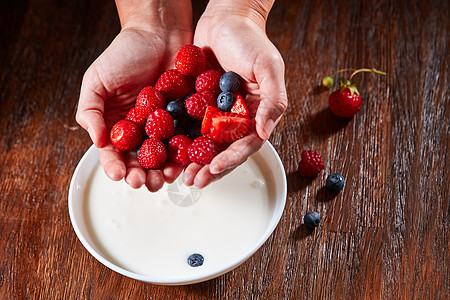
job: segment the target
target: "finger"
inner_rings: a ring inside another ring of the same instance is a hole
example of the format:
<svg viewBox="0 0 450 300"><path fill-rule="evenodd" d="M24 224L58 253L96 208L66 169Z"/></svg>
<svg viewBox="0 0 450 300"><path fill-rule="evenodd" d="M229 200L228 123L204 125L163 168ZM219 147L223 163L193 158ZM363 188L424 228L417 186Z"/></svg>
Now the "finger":
<svg viewBox="0 0 450 300"><path fill-rule="evenodd" d="M223 172L226 170L234 168L245 162L250 155L254 153L261 148L264 142L255 132L240 139L232 144L224 151L218 154L211 162L210 166L210 170L211 174L218 174Z"/></svg>
<svg viewBox="0 0 450 300"><path fill-rule="evenodd" d="M255 119L257 124L256 129L258 134L262 139L267 140L284 112L286 111L288 102L284 77L284 71L285 69L283 60L277 49L271 44L271 47L266 51L264 53L262 58L257 60L259 63L255 64L254 71L256 80L259 84L261 101L259 105Z"/></svg>
<svg viewBox="0 0 450 300"><path fill-rule="evenodd" d="M182 176L183 183L187 186L192 186L194 183L195 176L196 176L198 172L202 169L203 166L198 164L192 163L189 165L188 165L184 171L183 178Z"/></svg>
<svg viewBox="0 0 450 300"><path fill-rule="evenodd" d="M140 165L138 161L136 152L132 151L125 153L125 163L126 169L125 182L131 186L132 188L137 189L139 188L146 183L146 172Z"/></svg>
<svg viewBox="0 0 450 300"><path fill-rule="evenodd" d="M107 146L99 149L99 158L100 162L103 167L105 174L111 179L115 181L119 181L119 180L123 179L126 174L126 168L124 160L124 153L116 148L111 144Z"/></svg>
<svg viewBox="0 0 450 300"><path fill-rule="evenodd" d="M183 170L184 166L172 162L168 162L165 166L163 170L163 172L164 178L167 183L171 183L175 181Z"/></svg>
<svg viewBox="0 0 450 300"><path fill-rule="evenodd" d="M107 97L106 89L103 86L97 72L95 71L95 67L93 64L86 72L83 78L81 88L79 101L76 116L77 121L89 134L91 139L97 148L101 148L107 145L107 128L103 116L104 108L104 104Z"/></svg>
<svg viewBox="0 0 450 300"><path fill-rule="evenodd" d="M146 182L145 184L147 188L150 192L156 192L162 188L164 184L164 176L161 170L148 170L147 173Z"/></svg>
<svg viewBox="0 0 450 300"><path fill-rule="evenodd" d="M225 171L218 174L211 174L209 165L205 165L197 174L195 177L194 181L194 185L198 188L203 188L205 187L214 181L221 179L224 176L230 173L235 168L225 170Z"/></svg>

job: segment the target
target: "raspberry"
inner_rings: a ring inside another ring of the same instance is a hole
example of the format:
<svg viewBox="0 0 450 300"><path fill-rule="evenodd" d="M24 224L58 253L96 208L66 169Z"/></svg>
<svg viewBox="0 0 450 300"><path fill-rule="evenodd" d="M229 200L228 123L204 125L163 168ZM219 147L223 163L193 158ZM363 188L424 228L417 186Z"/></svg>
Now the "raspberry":
<svg viewBox="0 0 450 300"><path fill-rule="evenodd" d="M222 73L216 70L209 70L204 72L199 75L198 76L195 83L195 88L197 92L208 91L210 91L217 95L218 94L220 93L219 82Z"/></svg>
<svg viewBox="0 0 450 300"><path fill-rule="evenodd" d="M132 121L137 124L141 131L144 131L145 125L147 120L137 115L135 107L132 108L131 108L127 115L125 119L131 121Z"/></svg>
<svg viewBox="0 0 450 300"><path fill-rule="evenodd" d="M300 175L307 177L313 177L317 175L320 171L324 169L324 162L320 155L316 152L311 150L307 151L303 151L301 154L301 160L298 167L298 171Z"/></svg>
<svg viewBox="0 0 450 300"><path fill-rule="evenodd" d="M202 49L192 44L189 44L182 47L179 51L176 57L175 62L175 66L178 71L182 74L192 76L196 76L200 74L204 70L206 66L206 57Z"/></svg>
<svg viewBox="0 0 450 300"><path fill-rule="evenodd" d="M154 138L162 140L163 139L170 138L174 133L174 121L171 115L166 111L162 109L158 109L151 113L148 117L146 125L145 130L148 136Z"/></svg>
<svg viewBox="0 0 450 300"><path fill-rule="evenodd" d="M217 144L212 139L202 136L200 136L191 143L188 148L188 156L190 161L201 165L205 165L210 163L215 156L219 153Z"/></svg>
<svg viewBox="0 0 450 300"><path fill-rule="evenodd" d="M174 162L183 165L189 164L190 162L188 155L188 148L191 143L192 143L192 139L184 135L176 135L171 138L168 144L168 148L169 158Z"/></svg>
<svg viewBox="0 0 450 300"><path fill-rule="evenodd" d="M183 97L194 92L194 85L193 78L182 74L176 69L172 69L163 73L157 81L154 87L161 92L161 93L167 101L171 100L175 100Z"/></svg>
<svg viewBox="0 0 450 300"><path fill-rule="evenodd" d="M150 138L145 140L142 145L139 151L138 160L141 166L147 169L156 169L161 167L165 162L167 158L167 152L166 148L163 143L159 140L154 138Z"/></svg>
<svg viewBox="0 0 450 300"><path fill-rule="evenodd" d="M206 110L208 106L212 106L217 107L217 102L214 93L207 91L196 93L187 99L185 105L187 113L193 118L198 120L202 120L204 116Z"/></svg>
<svg viewBox="0 0 450 300"><path fill-rule="evenodd" d="M137 124L131 121L127 120L119 120L112 128L110 134L110 139L113 145L118 149L122 151L126 151L136 149L142 141L142 133Z"/></svg>
<svg viewBox="0 0 450 300"><path fill-rule="evenodd" d="M140 91L137 97L135 107L135 113L139 118L147 119L149 114L157 109L164 109L166 105L166 101L159 91L152 87L148 86Z"/></svg>

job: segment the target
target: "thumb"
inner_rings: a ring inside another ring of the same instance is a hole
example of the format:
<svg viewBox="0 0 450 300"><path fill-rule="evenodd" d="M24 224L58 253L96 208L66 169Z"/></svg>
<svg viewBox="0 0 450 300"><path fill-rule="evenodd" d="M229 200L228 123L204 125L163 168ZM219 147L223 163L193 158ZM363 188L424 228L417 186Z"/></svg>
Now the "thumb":
<svg viewBox="0 0 450 300"><path fill-rule="evenodd" d="M81 88L79 101L76 116L76 121L88 132L91 139L96 147L99 148L106 146L107 142L107 128L103 116L105 100L106 100L106 91L96 72L93 72L91 66L86 72L83 78Z"/></svg>
<svg viewBox="0 0 450 300"><path fill-rule="evenodd" d="M281 56L274 45L271 52L263 60L259 60L263 62L261 65L255 65L255 76L260 88L260 95L261 99L256 114L256 130L261 139L266 140L269 138L273 130L280 120L288 105L287 95L284 77L284 71L285 69L283 60Z"/></svg>

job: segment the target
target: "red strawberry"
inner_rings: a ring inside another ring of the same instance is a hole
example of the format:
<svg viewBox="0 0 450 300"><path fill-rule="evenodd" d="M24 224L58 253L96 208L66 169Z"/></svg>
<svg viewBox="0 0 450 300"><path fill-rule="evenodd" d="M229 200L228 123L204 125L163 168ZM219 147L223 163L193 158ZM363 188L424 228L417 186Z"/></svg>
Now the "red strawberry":
<svg viewBox="0 0 450 300"><path fill-rule="evenodd" d="M165 162L167 158L167 151L165 145L159 140L154 138L150 138L145 140L140 148L138 156L138 160L141 166L147 169L156 169L161 167Z"/></svg>
<svg viewBox="0 0 450 300"><path fill-rule="evenodd" d="M356 88L346 87L342 90L340 89L333 92L329 97L329 107L333 114L340 117L350 117L354 116L358 112L359 112L362 106L362 100Z"/></svg>
<svg viewBox="0 0 450 300"><path fill-rule="evenodd" d="M303 151L301 154L301 160L298 167L298 171L300 175L307 177L313 177L317 175L320 171L324 169L324 162L320 155L316 152L311 150L307 151Z"/></svg>
<svg viewBox="0 0 450 300"><path fill-rule="evenodd" d="M197 92L207 91L211 91L217 95L220 93L219 81L222 73L216 70L209 70L204 72L199 75L198 76L195 83L195 88Z"/></svg>
<svg viewBox="0 0 450 300"><path fill-rule="evenodd" d="M211 138L218 142L230 144L239 139L245 136L250 130L251 123L250 119L236 113L219 111L213 114L211 122Z"/></svg>
<svg viewBox="0 0 450 300"><path fill-rule="evenodd" d="M168 144L168 146L169 158L174 162L182 165L186 165L190 163L190 161L188 155L188 148L191 143L192 143L192 139L184 135L174 135L170 140Z"/></svg>
<svg viewBox="0 0 450 300"><path fill-rule="evenodd" d="M202 120L205 114L205 112L208 106L217 106L217 101L215 96L213 92L207 91L195 93L186 100L185 105L187 113L193 118L198 120Z"/></svg>
<svg viewBox="0 0 450 300"><path fill-rule="evenodd" d="M190 161L198 164L203 165L209 164L212 160L219 152L218 147L213 140L209 138L204 136L200 136L191 143L188 148L188 156Z"/></svg>
<svg viewBox="0 0 450 300"><path fill-rule="evenodd" d="M244 100L241 95L237 94L236 97L235 103L233 105L231 109L231 112L239 114L247 118L250 118L250 114L246 104Z"/></svg>
<svg viewBox="0 0 450 300"><path fill-rule="evenodd" d="M205 54L202 49L192 44L189 44L182 47L177 54L175 61L175 66L178 71L184 75L195 76L199 75L206 67L206 58Z"/></svg>
<svg viewBox="0 0 450 300"><path fill-rule="evenodd" d="M209 106L208 106L205 112L205 114L203 118L201 129L201 134L205 134L210 132L211 122L212 115L216 112L222 111L217 107Z"/></svg>
<svg viewBox="0 0 450 300"><path fill-rule="evenodd" d="M138 116L136 113L136 110L134 106L133 108L131 108L127 115L125 119L131 121L132 121L137 124L141 131L144 131L145 126L146 122L146 119L143 118Z"/></svg>
<svg viewBox="0 0 450 300"><path fill-rule="evenodd" d="M172 69L163 73L157 81L155 85L155 88L160 91L166 100L175 100L181 98L194 92L194 82L192 77L186 76L182 74L176 69Z"/></svg>
<svg viewBox="0 0 450 300"><path fill-rule="evenodd" d="M127 120L119 120L112 128L110 134L110 139L113 145L118 149L124 151L132 150L138 147L142 140L142 133L137 124L131 121Z"/></svg>
<svg viewBox="0 0 450 300"><path fill-rule="evenodd" d="M151 113L148 117L147 122L145 126L145 130L148 136L154 138L162 140L163 139L169 138L174 135L174 121L172 116L166 111L162 109L158 109Z"/></svg>
<svg viewBox="0 0 450 300"><path fill-rule="evenodd" d="M148 86L140 91L137 97L135 107L135 113L139 118L147 119L149 114L157 109L164 109L166 105L166 101L159 91L152 87Z"/></svg>

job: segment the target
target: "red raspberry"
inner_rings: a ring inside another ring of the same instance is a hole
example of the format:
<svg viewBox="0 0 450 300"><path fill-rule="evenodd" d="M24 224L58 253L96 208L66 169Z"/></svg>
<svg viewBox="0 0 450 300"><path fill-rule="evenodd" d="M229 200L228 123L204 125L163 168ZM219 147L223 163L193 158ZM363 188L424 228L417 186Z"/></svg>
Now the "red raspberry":
<svg viewBox="0 0 450 300"><path fill-rule="evenodd" d="M301 154L301 160L298 167L298 171L300 175L307 177L313 177L317 175L320 171L324 169L324 162L320 155L316 152L311 150L307 151L303 151Z"/></svg>
<svg viewBox="0 0 450 300"><path fill-rule="evenodd" d="M340 117L351 117L355 115L355 114L359 112L362 106L362 100L360 96L357 91L353 90L353 92L350 87L345 87L342 91L339 89L330 94L329 99L329 107L333 114Z"/></svg>
<svg viewBox="0 0 450 300"><path fill-rule="evenodd" d="M143 118L138 116L136 113L136 110L134 106L133 108L131 108L127 115L125 119L131 121L132 121L137 124L141 131L144 131L145 126L146 122L146 119Z"/></svg>
<svg viewBox="0 0 450 300"><path fill-rule="evenodd" d="M135 108L135 114L141 118L147 119L149 114L157 109L164 109L166 105L166 101L160 92L156 89L152 87L148 86L140 91L137 97Z"/></svg>
<svg viewBox="0 0 450 300"><path fill-rule="evenodd" d="M141 166L147 169L156 169L161 167L165 162L167 158L167 151L165 145L159 140L154 138L150 138L145 140L140 148L138 156L138 160Z"/></svg>
<svg viewBox="0 0 450 300"><path fill-rule="evenodd" d="M217 95L220 93L219 81L221 77L222 73L216 70L209 70L204 72L199 75L198 76L195 83L195 88L197 92L207 91L211 91Z"/></svg>
<svg viewBox="0 0 450 300"><path fill-rule="evenodd" d="M194 82L192 77L186 76L182 74L176 69L172 69L163 73L157 81L155 85L155 88L160 91L166 100L175 100L186 96L194 92Z"/></svg>
<svg viewBox="0 0 450 300"><path fill-rule="evenodd" d="M169 138L174 135L174 121L172 116L166 111L162 109L158 109L151 113L148 117L147 122L145 126L145 131L149 137L150 137L162 140L163 139Z"/></svg>
<svg viewBox="0 0 450 300"><path fill-rule="evenodd" d="M131 121L127 120L119 120L112 128L110 134L110 139L113 145L118 149L122 151L126 151L136 149L142 141L142 132L139 128L137 124Z"/></svg>
<svg viewBox="0 0 450 300"><path fill-rule="evenodd" d="M212 106L217 107L217 101L215 96L213 92L207 91L195 93L186 100L185 105L187 113L193 118L198 120L202 120L205 114L205 112L208 106Z"/></svg>
<svg viewBox="0 0 450 300"><path fill-rule="evenodd" d="M209 164L212 160L219 152L218 146L216 144L213 140L209 138L204 136L200 136L194 140L188 148L188 156L190 161L198 164L203 165Z"/></svg>
<svg viewBox="0 0 450 300"><path fill-rule="evenodd" d="M199 75L206 67L206 58L205 54L202 49L197 46L189 44L182 47L179 51L176 57L175 62L175 66L178 71L184 75L195 76Z"/></svg>
<svg viewBox="0 0 450 300"><path fill-rule="evenodd" d="M186 165L190 163L190 161L188 155L188 148L191 143L192 143L192 139L184 135L174 135L170 140L168 144L168 146L169 158L174 162L182 165Z"/></svg>

